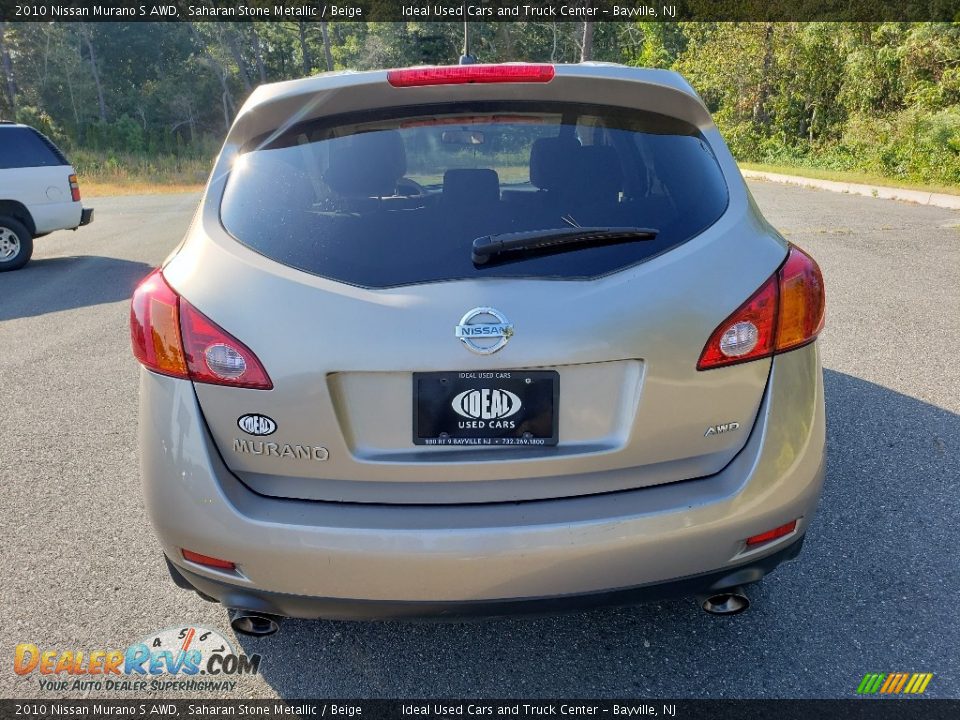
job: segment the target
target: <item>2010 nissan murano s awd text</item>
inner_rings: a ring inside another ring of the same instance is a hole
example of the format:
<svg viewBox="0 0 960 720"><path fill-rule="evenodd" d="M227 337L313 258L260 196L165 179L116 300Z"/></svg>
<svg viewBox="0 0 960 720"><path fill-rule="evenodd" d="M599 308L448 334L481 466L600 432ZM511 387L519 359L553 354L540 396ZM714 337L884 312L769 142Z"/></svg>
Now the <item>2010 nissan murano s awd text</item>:
<svg viewBox="0 0 960 720"><path fill-rule="evenodd" d="M738 612L747 602L740 589L798 554L823 484L825 431L822 375L816 340L824 319L824 284L815 260L786 241L763 219L703 102L683 79L672 72L587 63L578 65L503 64L336 73L259 87L247 101L226 138L198 212L182 245L138 287L131 301L133 352L142 364L140 443L147 506L175 583L234 609L234 629L267 635L281 616L356 619L514 613L695 594L711 612Z"/></svg>

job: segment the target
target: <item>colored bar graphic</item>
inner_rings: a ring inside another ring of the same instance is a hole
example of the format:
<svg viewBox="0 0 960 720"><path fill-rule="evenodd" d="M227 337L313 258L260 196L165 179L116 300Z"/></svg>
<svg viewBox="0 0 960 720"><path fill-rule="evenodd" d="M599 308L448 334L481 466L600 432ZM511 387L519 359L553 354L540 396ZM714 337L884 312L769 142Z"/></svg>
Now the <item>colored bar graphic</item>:
<svg viewBox="0 0 960 720"><path fill-rule="evenodd" d="M922 694L926 689L933 676L932 674L928 673L915 675L917 679L912 691L913 694Z"/></svg>
<svg viewBox="0 0 960 720"><path fill-rule="evenodd" d="M899 678L891 692L897 693L901 692L905 684L910 676L908 673L902 673Z"/></svg>
<svg viewBox="0 0 960 720"><path fill-rule="evenodd" d="M880 683L885 679L886 674L869 673L864 676L857 690L857 694L871 694L876 693L880 686Z"/></svg>
<svg viewBox="0 0 960 720"><path fill-rule="evenodd" d="M866 673L857 688L857 694L923 694L933 677L933 673L910 673L897 672L893 673Z"/></svg>

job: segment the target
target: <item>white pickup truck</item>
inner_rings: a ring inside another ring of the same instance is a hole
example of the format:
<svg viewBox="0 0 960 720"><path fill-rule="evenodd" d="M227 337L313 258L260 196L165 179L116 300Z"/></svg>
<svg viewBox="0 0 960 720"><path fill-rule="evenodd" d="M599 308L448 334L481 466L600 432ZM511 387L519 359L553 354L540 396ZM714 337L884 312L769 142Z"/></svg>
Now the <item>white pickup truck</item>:
<svg viewBox="0 0 960 720"><path fill-rule="evenodd" d="M0 272L19 269L29 261L33 250L33 239L61 229L76 229L93 221L93 208L83 208L75 171L63 154L52 141L31 127L0 120Z"/></svg>

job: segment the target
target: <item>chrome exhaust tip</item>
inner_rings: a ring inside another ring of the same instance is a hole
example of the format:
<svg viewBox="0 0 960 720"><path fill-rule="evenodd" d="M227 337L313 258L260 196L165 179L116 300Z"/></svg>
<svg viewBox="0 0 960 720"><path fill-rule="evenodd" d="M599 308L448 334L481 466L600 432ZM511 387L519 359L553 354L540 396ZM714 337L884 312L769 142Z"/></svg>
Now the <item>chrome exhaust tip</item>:
<svg viewBox="0 0 960 720"><path fill-rule="evenodd" d="M266 637L274 634L279 631L281 618L271 615L238 609L231 609L229 613L231 627L235 633L255 637Z"/></svg>
<svg viewBox="0 0 960 720"><path fill-rule="evenodd" d="M728 616L742 613L749 608L750 602L742 587L732 587L708 596L702 596L698 599L703 610L710 614Z"/></svg>

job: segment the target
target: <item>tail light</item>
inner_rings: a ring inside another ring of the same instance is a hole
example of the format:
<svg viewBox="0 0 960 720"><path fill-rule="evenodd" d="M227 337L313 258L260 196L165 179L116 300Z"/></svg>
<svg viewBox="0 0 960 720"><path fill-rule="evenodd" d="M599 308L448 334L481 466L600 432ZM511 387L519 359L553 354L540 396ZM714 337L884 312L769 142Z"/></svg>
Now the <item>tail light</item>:
<svg viewBox="0 0 960 720"><path fill-rule="evenodd" d="M204 383L255 389L272 389L272 383L259 360L249 348L221 328L182 298L168 285L158 269L145 278L136 289L131 300L130 327L134 355L146 368L157 373Z"/></svg>
<svg viewBox="0 0 960 720"><path fill-rule="evenodd" d="M400 69L388 71L388 83L395 87L404 87L480 83L546 83L553 79L555 72L554 66L549 64L495 64L481 65L440 66Z"/></svg>
<svg viewBox="0 0 960 720"><path fill-rule="evenodd" d="M803 346L815 340L824 325L825 296L822 275L815 261L800 249L791 244L786 262L751 297L715 330L705 346L697 365L698 371L735 364L767 357Z"/></svg>
<svg viewBox="0 0 960 720"><path fill-rule="evenodd" d="M76 174L71 174L68 178L70 189L71 191L72 201L77 202L81 200L80 189L79 190L78 178Z"/></svg>

